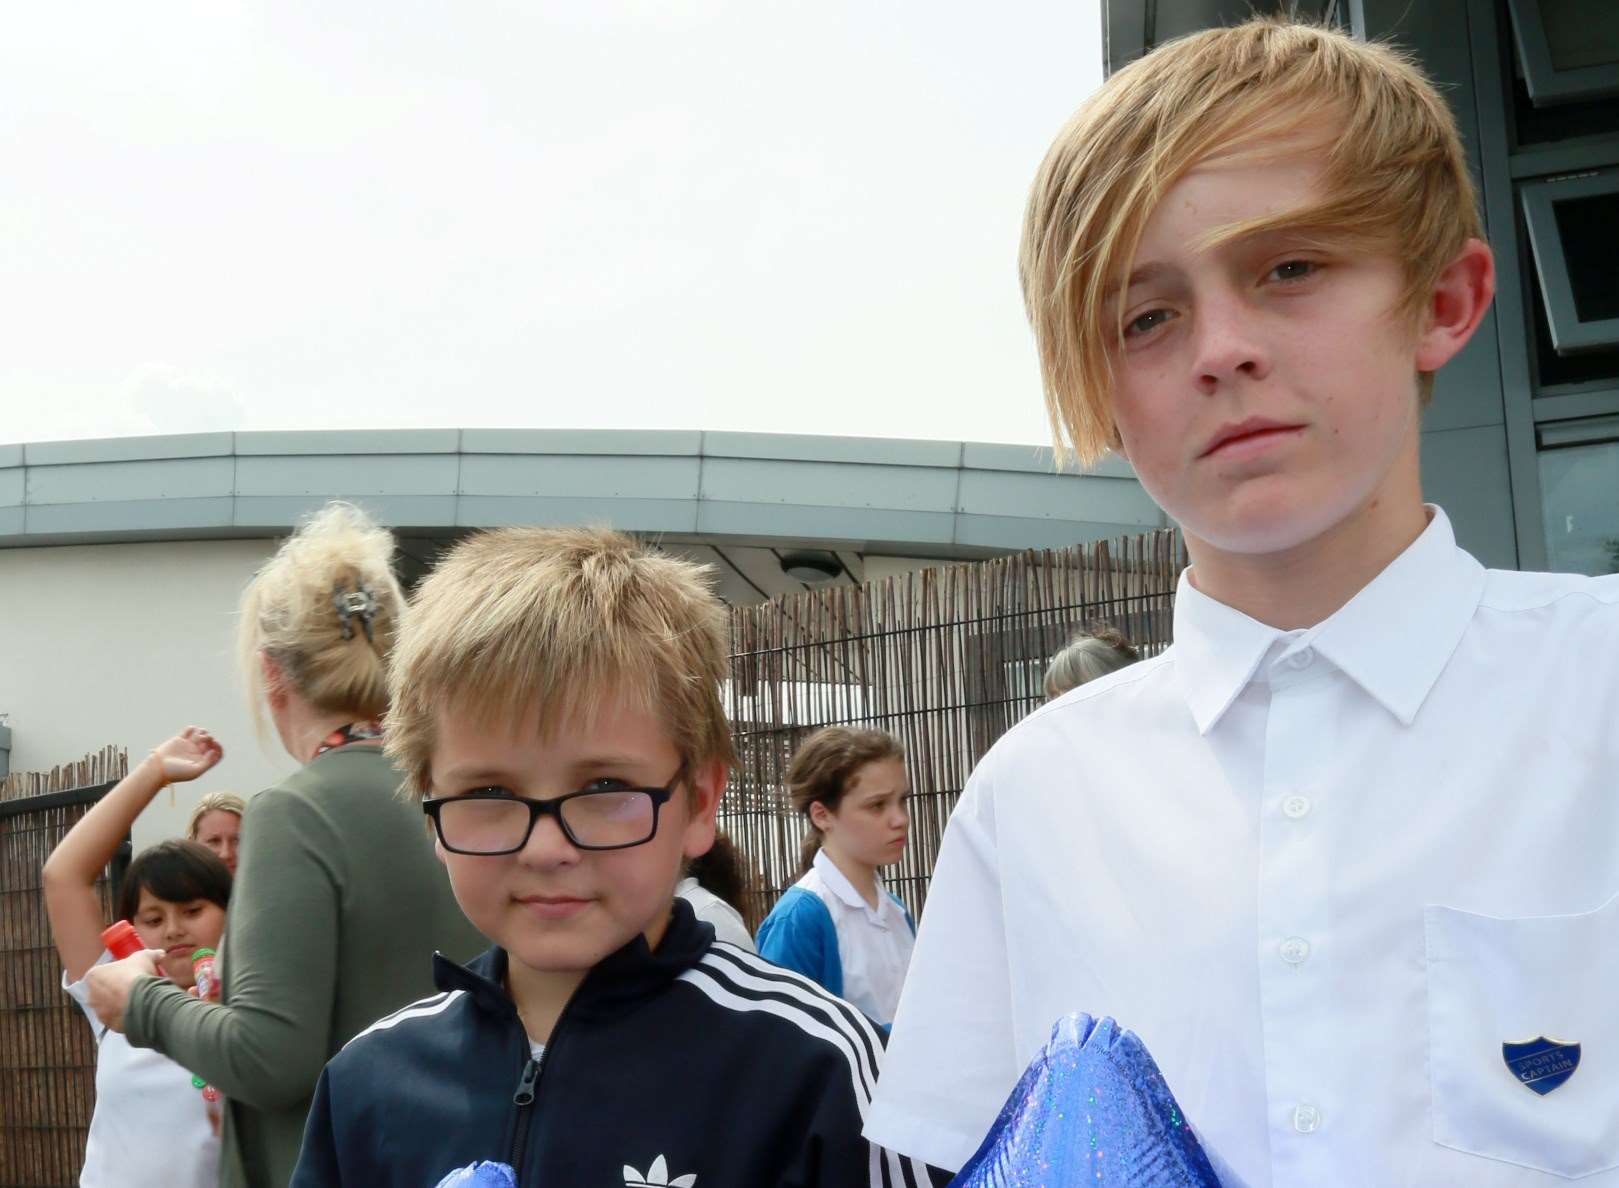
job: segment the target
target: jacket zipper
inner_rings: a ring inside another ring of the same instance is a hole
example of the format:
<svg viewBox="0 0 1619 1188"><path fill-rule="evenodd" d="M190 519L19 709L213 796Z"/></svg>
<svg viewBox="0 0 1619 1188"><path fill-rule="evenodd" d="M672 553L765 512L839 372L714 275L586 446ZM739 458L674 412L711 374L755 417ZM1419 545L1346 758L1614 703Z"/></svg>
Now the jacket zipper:
<svg viewBox="0 0 1619 1188"><path fill-rule="evenodd" d="M512 1101L517 1108L517 1125L508 1163L512 1167L515 1183L522 1185L523 1160L528 1146L529 1114L535 1105L540 1078L556 1045L564 1022L573 1003L572 995L559 1014L539 1059L529 1055L525 1061ZM528 1045L528 1038L525 1032L523 1044Z"/></svg>
<svg viewBox="0 0 1619 1188"><path fill-rule="evenodd" d="M543 1062L530 1055L525 1061L518 1084L512 1099L517 1108L516 1125L509 1162L517 1182L521 1183L522 1164L528 1142L529 1116L535 1101L537 1084Z"/></svg>

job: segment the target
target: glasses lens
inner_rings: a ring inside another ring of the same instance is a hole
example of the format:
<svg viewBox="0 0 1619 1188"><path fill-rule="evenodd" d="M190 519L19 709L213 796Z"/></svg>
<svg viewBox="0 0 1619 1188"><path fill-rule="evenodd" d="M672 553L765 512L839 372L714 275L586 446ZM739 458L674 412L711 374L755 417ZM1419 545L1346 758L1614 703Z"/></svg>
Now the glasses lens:
<svg viewBox="0 0 1619 1188"><path fill-rule="evenodd" d="M516 849L523 843L530 816L527 806L522 801L506 799L452 799L444 801L439 809L439 824L443 842L449 849L472 853L496 853Z"/></svg>
<svg viewBox="0 0 1619 1188"><path fill-rule="evenodd" d="M561 809L566 827L579 845L595 847L614 847L640 844L650 839L655 831L655 801L644 791L604 791L573 797L562 804Z"/></svg>

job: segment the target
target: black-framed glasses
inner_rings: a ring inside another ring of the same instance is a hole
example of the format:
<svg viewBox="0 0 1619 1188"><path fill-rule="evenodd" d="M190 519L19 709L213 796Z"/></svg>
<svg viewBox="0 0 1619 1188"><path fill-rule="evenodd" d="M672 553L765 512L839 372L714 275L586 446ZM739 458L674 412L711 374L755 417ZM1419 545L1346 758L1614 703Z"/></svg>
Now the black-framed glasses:
<svg viewBox="0 0 1619 1188"><path fill-rule="evenodd" d="M524 849L540 816L553 816L568 841L578 849L596 851L628 848L646 843L656 835L660 810L686 775L684 762L666 786L583 790L544 800L517 797L499 788L479 789L455 796L424 800L421 808L432 821L443 849L460 854L487 856L511 854Z"/></svg>

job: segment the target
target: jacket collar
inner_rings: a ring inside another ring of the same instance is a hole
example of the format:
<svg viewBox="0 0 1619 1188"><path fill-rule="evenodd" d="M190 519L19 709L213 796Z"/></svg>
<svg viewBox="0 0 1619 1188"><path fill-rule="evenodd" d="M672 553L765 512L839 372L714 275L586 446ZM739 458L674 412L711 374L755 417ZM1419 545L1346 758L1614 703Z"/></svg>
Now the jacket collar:
<svg viewBox="0 0 1619 1188"><path fill-rule="evenodd" d="M621 1014L624 1009L661 991L699 960L713 942L713 927L697 920L688 902L677 897L673 903L669 925L655 950L649 947L641 935L593 966L567 1006L569 1017L611 1017ZM506 950L494 945L464 966L436 952L434 956L434 982L441 991L464 990L480 1007L504 1019L516 1019L516 1007L504 986L509 960Z"/></svg>
<svg viewBox="0 0 1619 1188"><path fill-rule="evenodd" d="M1181 686L1200 733L1207 734L1253 678L1272 647L1280 641L1284 652L1308 643L1404 725L1411 725L1473 618L1485 587L1485 569L1456 544L1447 516L1439 508L1430 506L1430 523L1416 540L1339 610L1313 629L1282 633L1200 593L1183 572L1178 588L1174 616L1174 650Z"/></svg>

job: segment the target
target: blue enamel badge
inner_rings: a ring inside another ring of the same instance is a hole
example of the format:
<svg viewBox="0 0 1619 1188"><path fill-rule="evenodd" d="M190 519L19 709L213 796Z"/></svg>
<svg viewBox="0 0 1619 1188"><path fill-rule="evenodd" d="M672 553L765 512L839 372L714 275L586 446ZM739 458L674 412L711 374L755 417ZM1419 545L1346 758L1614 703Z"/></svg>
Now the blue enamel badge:
<svg viewBox="0 0 1619 1188"><path fill-rule="evenodd" d="M1503 1043L1502 1050L1505 1063L1515 1078L1527 1088L1540 1095L1544 1095L1561 1086L1572 1076L1580 1063L1581 1045L1577 1043L1565 1043L1541 1036L1533 1040L1517 1043Z"/></svg>

